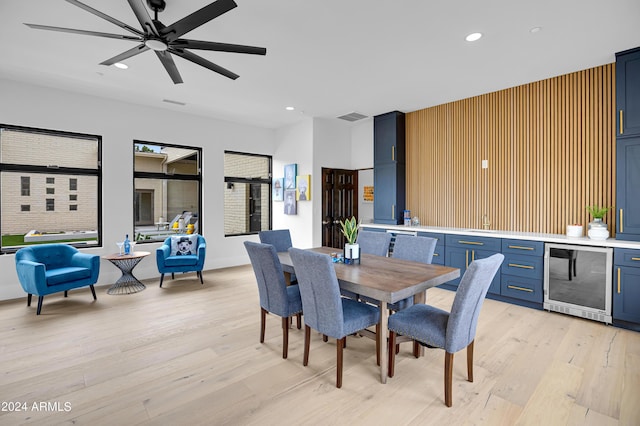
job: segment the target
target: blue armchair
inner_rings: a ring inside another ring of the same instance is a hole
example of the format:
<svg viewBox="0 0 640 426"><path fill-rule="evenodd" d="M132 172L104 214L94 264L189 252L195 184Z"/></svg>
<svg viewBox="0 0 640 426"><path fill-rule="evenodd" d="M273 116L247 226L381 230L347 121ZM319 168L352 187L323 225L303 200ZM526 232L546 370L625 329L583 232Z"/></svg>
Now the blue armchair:
<svg viewBox="0 0 640 426"><path fill-rule="evenodd" d="M203 270L206 253L206 239L200 235L192 234L194 235L168 237L160 247L156 249L156 260L158 269L161 275L160 284L162 288L164 273L171 273L172 280L176 277L173 275L177 272L196 272L203 285L202 269ZM192 254L172 253L172 239L191 238L198 241L192 249Z"/></svg>
<svg viewBox="0 0 640 426"><path fill-rule="evenodd" d="M15 253L16 270L21 286L28 295L27 306L31 305L32 295L38 295L37 315L40 315L44 296L50 294L64 291L66 298L68 294L68 290L85 286L90 286L94 301L97 299L94 287L99 275L100 263L99 256L81 253L74 247L64 244L42 244L22 248Z"/></svg>

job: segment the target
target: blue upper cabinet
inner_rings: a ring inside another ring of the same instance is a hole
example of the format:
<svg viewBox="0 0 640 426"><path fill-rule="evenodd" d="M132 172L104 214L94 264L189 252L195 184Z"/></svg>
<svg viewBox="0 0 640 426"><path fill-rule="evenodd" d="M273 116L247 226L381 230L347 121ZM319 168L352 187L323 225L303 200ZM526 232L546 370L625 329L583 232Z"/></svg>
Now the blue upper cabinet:
<svg viewBox="0 0 640 426"><path fill-rule="evenodd" d="M616 192L617 221L616 239L627 240L640 241L640 135L632 138L620 138L617 140L616 153L616 176L617 185Z"/></svg>
<svg viewBox="0 0 640 426"><path fill-rule="evenodd" d="M402 223L405 205L405 113L395 111L374 117L374 223L394 225Z"/></svg>
<svg viewBox="0 0 640 426"><path fill-rule="evenodd" d="M618 137L625 137L629 136L640 135L640 47L622 52L616 54L616 99L617 109L616 114L617 126L616 133Z"/></svg>
<svg viewBox="0 0 640 426"><path fill-rule="evenodd" d="M640 193L638 189L640 180L640 47L628 51L616 53L616 99L617 109L616 114L617 126L616 133L617 137L616 146L616 212L617 216L616 225L616 239L640 241Z"/></svg>

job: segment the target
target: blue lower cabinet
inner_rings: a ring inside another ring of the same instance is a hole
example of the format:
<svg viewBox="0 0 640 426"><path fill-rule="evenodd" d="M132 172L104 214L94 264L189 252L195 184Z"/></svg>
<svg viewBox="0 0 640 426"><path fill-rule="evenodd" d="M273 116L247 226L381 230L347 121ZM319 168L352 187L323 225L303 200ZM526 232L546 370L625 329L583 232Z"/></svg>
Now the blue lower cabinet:
<svg viewBox="0 0 640 426"><path fill-rule="evenodd" d="M501 280L501 295L504 296L537 303L543 303L543 283L541 279L535 279L509 275L502 275Z"/></svg>
<svg viewBox="0 0 640 426"><path fill-rule="evenodd" d="M612 316L614 320L620 320L640 324L640 268L617 265L614 265L613 296Z"/></svg>
<svg viewBox="0 0 640 426"><path fill-rule="evenodd" d="M480 250L473 248L467 248L451 247L445 246L445 253L446 265L460 269L460 277L445 284L457 287L461 278L470 264L475 260L486 258L491 256L497 252L486 250ZM494 278L489 288L488 293L498 295L500 294L500 273L497 273Z"/></svg>

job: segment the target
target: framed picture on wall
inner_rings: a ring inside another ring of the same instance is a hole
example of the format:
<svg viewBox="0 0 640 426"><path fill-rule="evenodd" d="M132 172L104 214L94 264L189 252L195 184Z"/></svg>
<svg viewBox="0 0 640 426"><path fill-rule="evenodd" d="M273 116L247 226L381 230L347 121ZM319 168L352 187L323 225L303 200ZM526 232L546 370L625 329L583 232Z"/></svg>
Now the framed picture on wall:
<svg viewBox="0 0 640 426"><path fill-rule="evenodd" d="M296 186L297 164L289 164L284 166L284 190L295 190Z"/></svg>
<svg viewBox="0 0 640 426"><path fill-rule="evenodd" d="M277 178L273 180L272 191L272 197L273 201L283 201L284 199L284 178Z"/></svg>
<svg viewBox="0 0 640 426"><path fill-rule="evenodd" d="M297 213L296 190L294 189L285 189L284 194L284 215L296 215Z"/></svg>
<svg viewBox="0 0 640 426"><path fill-rule="evenodd" d="M299 201L307 201L311 200L310 187L310 175L301 175L297 177L297 182L296 199Z"/></svg>

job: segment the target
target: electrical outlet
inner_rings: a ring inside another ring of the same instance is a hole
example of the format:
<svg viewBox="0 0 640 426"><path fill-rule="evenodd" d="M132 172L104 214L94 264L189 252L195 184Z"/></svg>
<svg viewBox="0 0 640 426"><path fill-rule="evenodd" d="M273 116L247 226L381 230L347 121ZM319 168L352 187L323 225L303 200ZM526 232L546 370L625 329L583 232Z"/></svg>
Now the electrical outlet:
<svg viewBox="0 0 640 426"><path fill-rule="evenodd" d="M482 169L488 169L488 160L482 160L482 161L481 165Z"/></svg>

